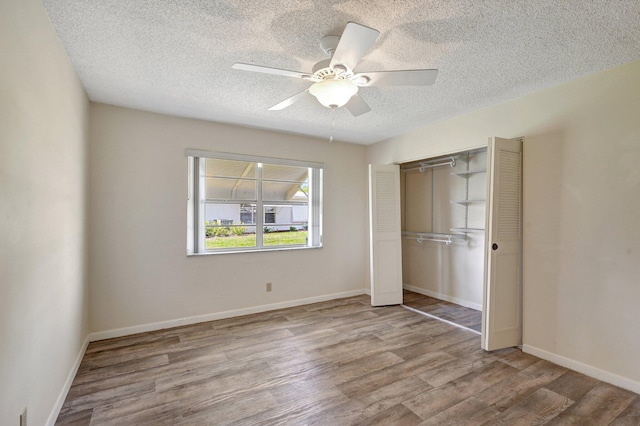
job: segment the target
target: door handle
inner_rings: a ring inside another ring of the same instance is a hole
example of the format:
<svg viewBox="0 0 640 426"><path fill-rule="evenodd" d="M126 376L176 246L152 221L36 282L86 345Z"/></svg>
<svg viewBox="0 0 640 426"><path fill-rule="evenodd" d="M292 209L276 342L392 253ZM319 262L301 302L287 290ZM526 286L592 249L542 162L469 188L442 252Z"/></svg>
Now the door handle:
<svg viewBox="0 0 640 426"><path fill-rule="evenodd" d="M498 249L498 245L495 243L493 243L492 246L492 250L494 250L494 251Z"/></svg>

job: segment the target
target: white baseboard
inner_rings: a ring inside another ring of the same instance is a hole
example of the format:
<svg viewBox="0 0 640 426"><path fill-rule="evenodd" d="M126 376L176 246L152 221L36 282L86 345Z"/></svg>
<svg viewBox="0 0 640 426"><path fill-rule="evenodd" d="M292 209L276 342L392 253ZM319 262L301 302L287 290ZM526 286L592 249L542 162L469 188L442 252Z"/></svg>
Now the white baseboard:
<svg viewBox="0 0 640 426"><path fill-rule="evenodd" d="M251 307L196 316L176 319L122 328L90 333L88 338L90 342L119 337L146 332L216 320L246 315L303 305L365 294L365 289L359 289L350 291L319 296Z"/></svg>
<svg viewBox="0 0 640 426"><path fill-rule="evenodd" d="M527 353L552 362L559 365L600 380L631 391L636 393L640 393L640 382L624 377L572 359L561 356L527 344L523 344L522 348L523 352Z"/></svg>
<svg viewBox="0 0 640 426"><path fill-rule="evenodd" d="M54 426L74 379L76 375L86 350L89 343L89 336L87 336L84 341L66 380L46 423L47 426Z"/></svg>
<svg viewBox="0 0 640 426"><path fill-rule="evenodd" d="M406 284L403 284L403 288L417 293L425 295L457 304L466 307L480 311L482 311L482 305L468 301L444 294Z"/></svg>

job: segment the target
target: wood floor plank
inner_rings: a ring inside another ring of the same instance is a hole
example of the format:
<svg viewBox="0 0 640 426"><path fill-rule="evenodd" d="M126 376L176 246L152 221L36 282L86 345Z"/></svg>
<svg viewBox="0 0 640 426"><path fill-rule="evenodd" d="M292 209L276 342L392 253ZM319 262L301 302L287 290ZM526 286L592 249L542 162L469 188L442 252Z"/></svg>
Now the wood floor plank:
<svg viewBox="0 0 640 426"><path fill-rule="evenodd" d="M323 329L330 328L337 326L347 325L351 323L355 323L363 320L372 319L377 319L378 315L371 311L364 311L351 314L335 319L327 319L322 317L318 317L318 321L301 325L297 325L292 324L288 329L292 334L304 334Z"/></svg>
<svg viewBox="0 0 640 426"><path fill-rule="evenodd" d="M359 295L359 296L330 300L315 303L302 306L302 308L309 312L317 312L327 308L336 307L336 306L353 305L370 306L370 298L364 295Z"/></svg>
<svg viewBox="0 0 640 426"><path fill-rule="evenodd" d="M172 337L140 342L139 344L129 344L110 349L95 351L84 355L83 360L79 368L79 373L91 368L111 365L140 358L144 358L165 353L172 348L176 348L180 343L178 337Z"/></svg>
<svg viewBox="0 0 640 426"><path fill-rule="evenodd" d="M560 413L555 420L549 423L551 425L581 425L586 423L607 425L615 420L631 403L636 398L636 394L606 383L599 383L580 400L566 410Z"/></svg>
<svg viewBox="0 0 640 426"><path fill-rule="evenodd" d="M401 404L405 401L433 389L430 385L426 384L416 377L411 376L397 381L368 393L356 395L353 399L362 403L364 407L361 411L360 416L358 420L375 417L397 405Z"/></svg>
<svg viewBox="0 0 640 426"><path fill-rule="evenodd" d="M318 400L329 398L343 401L348 399L340 390L340 389L332 384L330 379L325 376L320 376L313 374L306 374L302 376L295 376L297 380L292 380L270 387L269 390L278 405L287 405L303 407Z"/></svg>
<svg viewBox="0 0 640 426"><path fill-rule="evenodd" d="M394 353L404 359L411 359L430 351L442 349L447 347L461 340L467 339L475 336L473 333L456 327L450 327L447 331L426 337L417 343L402 346L396 349L391 349ZM387 341L386 344L389 345L391 341Z"/></svg>
<svg viewBox="0 0 640 426"><path fill-rule="evenodd" d="M261 391L245 395L241 398L236 398L210 403L210 401L202 398L195 404L189 403L187 407L183 407L182 420L175 424L184 425L197 425L206 424L225 425L234 424L238 421L244 418L267 411L275 405L275 401L268 391Z"/></svg>
<svg viewBox="0 0 640 426"><path fill-rule="evenodd" d="M328 376L333 384L336 385L353 380L364 375L369 374L399 363L404 362L404 360L391 352L377 352L367 356L358 358L352 361L345 363L340 363L329 370L320 374Z"/></svg>
<svg viewBox="0 0 640 426"><path fill-rule="evenodd" d="M98 424L104 426L136 425L151 424L159 426L172 426L178 424L183 420L182 413L182 404L179 400L167 404L159 405L144 409L132 411L125 414L119 414L109 413L109 416L101 417L99 413L105 412L103 411L95 413L90 424Z"/></svg>
<svg viewBox="0 0 640 426"><path fill-rule="evenodd" d="M403 309L403 311L406 311L404 315L393 323L395 328L401 329L407 326L414 324L420 324L431 323L435 326L441 326L442 322L422 315L415 315L414 311L413 315L408 313L412 311L407 310L409 309L397 308L399 309Z"/></svg>
<svg viewBox="0 0 640 426"><path fill-rule="evenodd" d="M500 412L495 408L485 403L478 400L473 396L458 403L420 423L420 426L457 426L461 424L462 419L465 426L479 426L484 424L497 416Z"/></svg>
<svg viewBox="0 0 640 426"><path fill-rule="evenodd" d="M314 374L319 373L327 369L332 367L332 363L328 360L313 357L309 357L305 351L297 350L298 351L287 352L287 355L269 358L266 362L275 374L284 375L288 374L291 375L302 373Z"/></svg>
<svg viewBox="0 0 640 426"><path fill-rule="evenodd" d="M567 369L543 360L538 360L538 362L512 376L500 383L490 387L475 395L476 399L494 407L500 411L504 410L530 395L541 387L549 383L558 377L567 372Z"/></svg>
<svg viewBox="0 0 640 426"><path fill-rule="evenodd" d="M291 325L291 323L283 316L277 316L264 321L255 321L227 327L219 327L213 328L212 324L209 329L205 329L179 335L180 343L198 342L203 341L211 344L218 343L225 343L230 340L251 337L266 332L276 332Z"/></svg>
<svg viewBox="0 0 640 426"><path fill-rule="evenodd" d="M156 388L160 391L178 387L198 387L198 386L233 390L246 386L251 386L271 376L269 366L264 362L257 362L252 364L247 364L248 369L241 365L233 369L216 369L212 370L206 367L191 370L179 375L174 375L160 378L155 380Z"/></svg>
<svg viewBox="0 0 640 426"><path fill-rule="evenodd" d="M521 352L513 347L489 353L481 349L479 335L399 306L372 307L367 296L347 298L133 335L90 343L57 420L56 425L267 425L432 425L527 424L532 423L637 425L640 409L639 396ZM469 325L475 321L475 311L414 293L405 292L407 303Z"/></svg>
<svg viewBox="0 0 640 426"><path fill-rule="evenodd" d="M392 320L392 328L375 332L374 334L383 340L392 341L403 339L412 343L416 343L425 339L430 339L430 337L438 335L450 330L449 326L439 321L423 317L419 317L417 314L409 312L408 316L414 316L414 321L407 323L405 320L401 327L398 322ZM420 321L415 321L417 315Z"/></svg>
<svg viewBox="0 0 640 426"><path fill-rule="evenodd" d="M569 370L563 375L557 378L557 379L545 386L545 388L575 401L579 400L596 386L600 382L596 379L574 371Z"/></svg>
<svg viewBox="0 0 640 426"><path fill-rule="evenodd" d="M125 348L134 345L137 347L143 343L156 341L165 339L165 336L151 332L146 332L120 337L107 339L99 341L90 342L85 352L85 357L89 357L90 354L106 351L112 351L116 349Z"/></svg>
<svg viewBox="0 0 640 426"><path fill-rule="evenodd" d="M359 424L362 419L362 412L364 408L360 402L355 400L343 400L339 403L335 404L331 404L314 413L310 413L298 418L294 422L288 421L282 424L282 426L295 425L314 426L337 425L354 425Z"/></svg>
<svg viewBox="0 0 640 426"><path fill-rule="evenodd" d="M482 353L476 353L467 357L461 357L457 358L452 356L451 361L425 369L417 373L419 378L435 387L439 387L443 385L466 375L499 360L490 354Z"/></svg>
<svg viewBox="0 0 640 426"><path fill-rule="evenodd" d="M442 350L456 357L466 357L470 355L475 356L479 354L490 354L481 348L480 340L480 336L471 336L465 340L461 340L450 345ZM499 354L495 352L490 353L496 360Z"/></svg>
<svg viewBox="0 0 640 426"><path fill-rule="evenodd" d="M70 400L68 404L64 404L60 414L65 415L87 410L92 409L105 404L111 402L134 398L155 391L155 386L153 380L148 380L113 388L107 389L88 394L78 396Z"/></svg>
<svg viewBox="0 0 640 426"><path fill-rule="evenodd" d="M71 412L63 413L61 412L57 419L55 424L58 426L85 426L90 424L93 415L94 409L87 409L87 410L70 413Z"/></svg>
<svg viewBox="0 0 640 426"><path fill-rule="evenodd" d="M375 390L369 393L359 392L351 398L339 405L331 407L305 419L303 425L326 425L330 424L341 425L383 424L387 425L404 424L415 424L422 420L405 407L400 406L402 401L429 390L431 387L415 377L408 377L384 387ZM399 415L400 410L403 414Z"/></svg>
<svg viewBox="0 0 640 426"><path fill-rule="evenodd" d="M526 425L540 425L544 424L555 417L564 410L573 404L574 401L546 389L541 388L523 400L505 410L499 415L485 423L486 426L501 425L507 426ZM590 423L581 423L584 425Z"/></svg>
<svg viewBox="0 0 640 426"><path fill-rule="evenodd" d="M82 384L90 382L94 382L103 378L107 378L115 376L128 374L133 372L146 370L155 367L166 365L169 363L169 357L165 354L161 354L148 357L131 360L110 365L107 367L100 367L80 370L73 381L77 384Z"/></svg>
<svg viewBox="0 0 640 426"><path fill-rule="evenodd" d="M635 426L640 425L640 395L634 398L634 399L627 407L611 424L611 426Z"/></svg>
<svg viewBox="0 0 640 426"><path fill-rule="evenodd" d="M203 362L214 363L228 361L228 358L219 345L210 345L194 348L185 348L181 350L167 353L169 363L175 364L180 362L200 360Z"/></svg>
<svg viewBox="0 0 640 426"><path fill-rule="evenodd" d="M403 403L409 408L425 420L468 398L497 383L501 382L519 371L501 362L495 361L453 381L409 400Z"/></svg>
<svg viewBox="0 0 640 426"><path fill-rule="evenodd" d="M260 344L264 346L272 345L275 341L292 336L292 333L287 329L277 329L279 330L266 331L253 336L235 336L231 333L221 336L203 337L187 342L181 342L180 348L196 348L205 346L218 345L224 348L225 354L235 350L242 351L254 345Z"/></svg>
<svg viewBox="0 0 640 426"><path fill-rule="evenodd" d="M420 423L422 419L406 407L404 405L398 404L370 418L358 423L360 426L372 426L377 425L381 426L394 425L400 425L407 426L416 425Z"/></svg>
<svg viewBox="0 0 640 426"><path fill-rule="evenodd" d="M514 351L500 358L501 362L503 362L511 366L520 370L523 370L535 364L539 361L539 358L525 353L521 351Z"/></svg>
<svg viewBox="0 0 640 426"><path fill-rule="evenodd" d="M451 356L443 352L434 351L421 356L363 376L337 386L350 398L365 393L369 393L411 376L416 376L420 369L443 364L455 359Z"/></svg>
<svg viewBox="0 0 640 426"><path fill-rule="evenodd" d="M261 322L268 321L275 317L283 316L281 312L273 311L246 315L245 316L233 317L210 322L212 330L228 329L231 327L239 326L243 325L260 324Z"/></svg>
<svg viewBox="0 0 640 426"><path fill-rule="evenodd" d="M177 377L187 375L197 376L199 371L203 369L210 375L217 374L214 372L227 371L237 369L251 369L255 365L260 365L265 361L259 360L260 361L243 362L235 360L231 361L214 360L204 357L182 360L158 367L137 371L124 375L116 375L104 378L93 382L81 383L74 382L67 396L68 400L94 393L99 391L133 384L150 379L158 380L164 377Z"/></svg>
<svg viewBox="0 0 640 426"><path fill-rule="evenodd" d="M139 395L134 398L121 400L104 404L93 409L93 413L92 422L99 424L121 421L129 416L134 416L140 412L152 413L155 412L173 412L172 416L175 418L181 417L181 398L174 393L164 392L155 392ZM148 422L153 420L149 418ZM124 420L122 423L127 424Z"/></svg>
<svg viewBox="0 0 640 426"><path fill-rule="evenodd" d="M351 338L336 344L317 349L309 352L309 357L318 357L323 359L327 359L335 363L346 363L371 355L377 354L386 351L381 340L375 336L370 335L361 337Z"/></svg>
<svg viewBox="0 0 640 426"><path fill-rule="evenodd" d="M376 316L378 317L367 319L349 324L337 325L331 328L340 333L347 333L353 336L370 334L374 334L386 330L394 329L387 318Z"/></svg>
<svg viewBox="0 0 640 426"><path fill-rule="evenodd" d="M371 308L370 307L360 303L355 304L347 304L335 306L328 306L321 309L316 309L312 311L322 316L330 318L337 319L344 316L353 316L354 313L370 312Z"/></svg>
<svg viewBox="0 0 640 426"><path fill-rule="evenodd" d="M280 425L304 425L317 424L317 420L312 419L319 419L326 424L329 419L337 417L342 418L349 417L349 413L359 410L361 407L357 401L349 400L341 393L336 394L333 392L320 392L311 397L295 398L276 405L264 412L240 419L237 423L240 426L253 426L257 424ZM319 417L319 413L324 413L320 416Z"/></svg>

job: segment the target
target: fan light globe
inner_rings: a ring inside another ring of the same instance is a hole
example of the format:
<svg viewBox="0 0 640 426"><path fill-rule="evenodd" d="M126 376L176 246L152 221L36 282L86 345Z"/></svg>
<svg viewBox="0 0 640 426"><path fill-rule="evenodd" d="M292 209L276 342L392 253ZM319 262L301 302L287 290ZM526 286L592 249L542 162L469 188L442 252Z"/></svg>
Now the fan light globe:
<svg viewBox="0 0 640 426"><path fill-rule="evenodd" d="M341 107L347 103L358 91L358 87L351 81L343 79L327 79L314 84L309 88L309 92L318 99L319 102L323 105L330 108L336 108Z"/></svg>

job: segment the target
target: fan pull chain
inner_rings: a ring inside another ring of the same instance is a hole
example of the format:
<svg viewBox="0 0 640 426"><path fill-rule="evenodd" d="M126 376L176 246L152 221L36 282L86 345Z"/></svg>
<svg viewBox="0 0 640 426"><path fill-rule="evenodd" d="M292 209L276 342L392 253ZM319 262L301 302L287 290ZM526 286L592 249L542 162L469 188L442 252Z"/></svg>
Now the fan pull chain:
<svg viewBox="0 0 640 426"><path fill-rule="evenodd" d="M335 112L337 108L335 106L330 109L332 109L331 116L332 118L330 136L329 142L332 143L334 138L333 137L333 132L335 128Z"/></svg>

